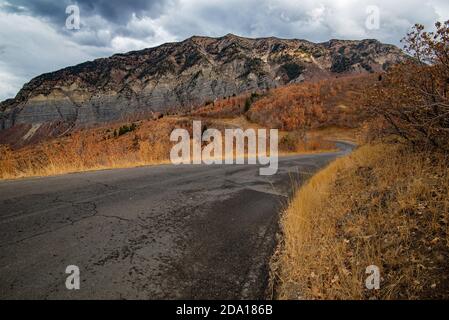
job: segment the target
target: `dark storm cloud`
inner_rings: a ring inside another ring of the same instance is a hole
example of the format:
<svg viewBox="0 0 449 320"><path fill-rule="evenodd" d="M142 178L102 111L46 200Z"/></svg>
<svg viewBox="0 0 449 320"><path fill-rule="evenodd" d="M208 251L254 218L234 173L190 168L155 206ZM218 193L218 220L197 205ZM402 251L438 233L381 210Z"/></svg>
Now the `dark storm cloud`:
<svg viewBox="0 0 449 320"><path fill-rule="evenodd" d="M174 2L174 0L95 0L79 0L75 1L65 0L9 0L6 5L8 10L14 12L22 12L27 11L30 15L34 15L45 18L56 24L64 24L66 17L65 10L68 5L75 4L79 6L83 15L88 16L94 16L96 15L113 24L124 25L129 21L133 14L139 17L145 16L156 17L162 13L167 6Z"/></svg>
<svg viewBox="0 0 449 320"><path fill-rule="evenodd" d="M73 42L83 46L92 46L102 48L109 48L114 47L111 41L117 37L122 37L130 39L137 39L131 49L135 49L139 40L143 39L147 40L155 37L155 32L151 26L146 28L133 25L133 22L140 19L156 19L170 7L174 5L178 0L78 0L8 0L4 1L0 0L0 11L19 14L43 20L53 27L57 32L62 34ZM81 30L77 31L69 30L64 27L68 16L65 9L70 5L76 5L80 8L81 24ZM117 49L122 50L123 44L119 44Z"/></svg>
<svg viewBox="0 0 449 320"><path fill-rule="evenodd" d="M134 13L139 17L148 16L153 18L159 16L164 10L169 3L174 1L160 0L133 0L129 1L117 0L101 0L97 1L87 0L77 0L82 9L98 14L106 20L119 24L126 24Z"/></svg>

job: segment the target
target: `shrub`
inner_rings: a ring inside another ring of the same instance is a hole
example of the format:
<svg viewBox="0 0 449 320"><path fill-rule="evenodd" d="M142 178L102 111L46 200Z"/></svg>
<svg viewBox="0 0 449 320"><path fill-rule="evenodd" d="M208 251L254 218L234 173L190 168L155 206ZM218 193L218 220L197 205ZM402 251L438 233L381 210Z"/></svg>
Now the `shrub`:
<svg viewBox="0 0 449 320"><path fill-rule="evenodd" d="M290 81L291 81L299 77L304 70L305 68L302 66L295 63L287 63L282 66L283 71L285 72L289 80Z"/></svg>
<svg viewBox="0 0 449 320"><path fill-rule="evenodd" d="M249 98L245 100L244 111L245 113L249 111L251 106L251 101Z"/></svg>
<svg viewBox="0 0 449 320"><path fill-rule="evenodd" d="M414 29L404 40L405 50L413 57L407 61L394 67L383 77L382 81L367 93L364 109L374 118L380 119L382 126L377 121L377 129L374 136L381 137L393 134L398 135L415 146L434 147L449 150L449 21L443 24L437 23L435 32L425 32L423 25L415 25Z"/></svg>
<svg viewBox="0 0 449 320"><path fill-rule="evenodd" d="M283 137L281 139L279 145L279 149L284 151L291 152L297 152L301 144L305 144L305 136L303 132L297 131L292 131L294 132L290 132Z"/></svg>
<svg viewBox="0 0 449 320"><path fill-rule="evenodd" d="M246 113L250 110L251 106L260 96L258 93L253 92L245 101L244 109L244 113Z"/></svg>
<svg viewBox="0 0 449 320"><path fill-rule="evenodd" d="M135 131L137 129L137 125L134 123L133 122L130 126L126 125L121 126L118 131L118 136L121 136L129 132ZM115 132L114 131L114 136L116 136Z"/></svg>

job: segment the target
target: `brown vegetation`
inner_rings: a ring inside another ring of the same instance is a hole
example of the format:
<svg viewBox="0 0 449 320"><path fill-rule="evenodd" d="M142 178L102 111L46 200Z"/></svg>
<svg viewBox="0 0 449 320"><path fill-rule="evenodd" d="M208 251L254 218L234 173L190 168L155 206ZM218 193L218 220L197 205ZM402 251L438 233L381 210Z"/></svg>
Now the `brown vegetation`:
<svg viewBox="0 0 449 320"><path fill-rule="evenodd" d="M183 117L166 117L162 119L120 123L112 125L105 125L99 128L81 129L56 139L49 139L37 144L15 149L5 145L0 145L0 179L10 179L34 176L44 176L93 170L130 167L164 163L169 161L170 151L173 144L170 140L170 135L173 129L178 128L187 129L192 137L192 119L202 120L202 130L209 128L214 128L223 132L227 128L262 128L249 122L243 116L227 120L223 119ZM335 150L334 144L325 140L320 136L314 136L307 139L299 138L295 133L282 133L278 152L285 154L303 152L321 152Z"/></svg>
<svg viewBox="0 0 449 320"><path fill-rule="evenodd" d="M249 119L253 121L269 127L278 128L284 130L304 130L320 128L331 126L351 128L359 126L362 121L357 110L357 104L364 91L373 83L378 80L378 75L366 75L362 76L355 76L297 84L284 87L272 90L265 96L255 102L251 107L248 113Z"/></svg>
<svg viewBox="0 0 449 320"><path fill-rule="evenodd" d="M448 149L449 145L449 21L444 24L436 23L437 32L423 32L424 26L416 25L414 29L405 39L406 49L413 58L395 67L382 78L384 78L368 95L361 111L370 114L374 119L372 137L397 135L416 146L434 147Z"/></svg>
<svg viewBox="0 0 449 320"><path fill-rule="evenodd" d="M205 117L210 118L232 118L241 115L245 113L245 106L248 106L248 102L251 98L251 94L247 93L242 95L226 97L214 101L210 101L206 102L204 106L200 106L194 110L191 114L195 116Z"/></svg>
<svg viewBox="0 0 449 320"><path fill-rule="evenodd" d="M367 115L360 112L358 104L366 89L379 81L380 74L348 76L332 79L301 83L264 91L249 93L232 97L225 97L212 102L207 102L205 106L201 106L193 111L193 115L210 118L231 118L244 115L251 121L270 128L276 128L288 131L305 130L329 127L353 128L359 126Z"/></svg>
<svg viewBox="0 0 449 320"><path fill-rule="evenodd" d="M298 193L285 214L282 222L284 242L280 256L273 268L274 275L277 282L277 299L366 299L370 298L387 299L449 298L449 269L447 263L449 252L449 175L447 168L447 156L440 154L425 155L414 151L409 146L377 144L364 146L348 157L338 160L312 178ZM365 286L366 268L373 264L381 268L381 290L367 290Z"/></svg>
<svg viewBox="0 0 449 320"><path fill-rule="evenodd" d="M144 121L137 123L123 124L112 127L105 127L93 129L79 130L63 138L55 139L35 145L31 145L14 151L6 146L1 146L2 150L0 154L0 179L15 178L33 176L42 176L81 171L134 166L161 163L167 161L171 146L169 138L172 130L176 127L188 126L190 124L170 119L155 121Z"/></svg>
<svg viewBox="0 0 449 320"><path fill-rule="evenodd" d="M337 150L334 142L326 140L321 136L311 136L301 131L293 131L285 133L280 139L279 144L279 151L286 153L302 153L306 152L329 151L333 151Z"/></svg>

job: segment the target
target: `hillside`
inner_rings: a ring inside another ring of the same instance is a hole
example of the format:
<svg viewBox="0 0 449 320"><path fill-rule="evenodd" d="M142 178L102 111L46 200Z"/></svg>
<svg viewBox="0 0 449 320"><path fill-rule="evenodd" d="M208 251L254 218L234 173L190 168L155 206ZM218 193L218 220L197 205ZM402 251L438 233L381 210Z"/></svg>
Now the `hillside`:
<svg viewBox="0 0 449 320"><path fill-rule="evenodd" d="M381 76L377 74L362 74L307 82L283 86L275 89L259 91L248 94L237 95L214 101L207 102L204 106L197 107L191 114L211 118L226 118L244 115L251 121L267 127L290 131L298 130L317 129L329 127L358 128L366 119L366 115L359 112L359 104L365 91L380 82Z"/></svg>

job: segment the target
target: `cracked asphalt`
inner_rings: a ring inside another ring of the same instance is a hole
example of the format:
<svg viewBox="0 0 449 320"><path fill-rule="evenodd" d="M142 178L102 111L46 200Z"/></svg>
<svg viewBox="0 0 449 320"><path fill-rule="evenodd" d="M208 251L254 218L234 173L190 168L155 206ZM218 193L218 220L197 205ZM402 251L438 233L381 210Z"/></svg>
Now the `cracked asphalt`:
<svg viewBox="0 0 449 320"><path fill-rule="evenodd" d="M0 299L265 299L268 280L268 263L275 247L281 209L287 204L293 186L335 158L349 152L353 146L342 142L338 144L342 151L334 153L285 157L280 159L278 174L269 177L259 176L258 165L175 166L167 165L91 172L0 182ZM67 265L75 265L80 268L81 290L67 290L65 285Z"/></svg>

